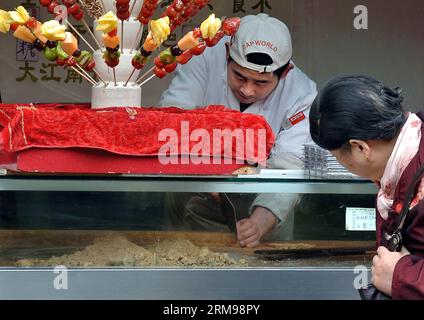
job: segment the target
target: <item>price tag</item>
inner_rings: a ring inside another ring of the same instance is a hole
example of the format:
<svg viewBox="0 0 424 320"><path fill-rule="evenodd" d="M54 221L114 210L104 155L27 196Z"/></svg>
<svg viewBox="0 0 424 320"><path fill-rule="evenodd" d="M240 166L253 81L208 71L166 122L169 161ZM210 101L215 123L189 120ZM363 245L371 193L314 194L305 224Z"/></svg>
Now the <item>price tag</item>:
<svg viewBox="0 0 424 320"><path fill-rule="evenodd" d="M372 208L346 208L346 231L376 231L376 209Z"/></svg>

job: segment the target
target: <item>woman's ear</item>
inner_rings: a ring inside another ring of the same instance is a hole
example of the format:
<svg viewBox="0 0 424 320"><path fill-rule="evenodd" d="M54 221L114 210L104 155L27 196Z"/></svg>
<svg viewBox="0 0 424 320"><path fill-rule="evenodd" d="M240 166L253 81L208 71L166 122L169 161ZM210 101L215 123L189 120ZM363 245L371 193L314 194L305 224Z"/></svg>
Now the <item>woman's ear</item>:
<svg viewBox="0 0 424 320"><path fill-rule="evenodd" d="M371 154L371 150L370 146L367 142L362 140L357 140L353 139L349 141L349 142L353 151L359 152L361 154L368 160L369 159Z"/></svg>

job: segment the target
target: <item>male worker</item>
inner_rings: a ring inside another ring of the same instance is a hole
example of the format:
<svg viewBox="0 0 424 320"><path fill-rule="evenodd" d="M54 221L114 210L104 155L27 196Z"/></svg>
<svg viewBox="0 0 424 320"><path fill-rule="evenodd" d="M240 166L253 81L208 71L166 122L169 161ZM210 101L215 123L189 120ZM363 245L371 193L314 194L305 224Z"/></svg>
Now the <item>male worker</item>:
<svg viewBox="0 0 424 320"><path fill-rule="evenodd" d="M308 117L310 106L316 95L316 86L292 61L292 46L290 32L284 23L265 14L259 14L244 17L236 34L232 38L226 37L217 46L207 49L201 56L195 57L187 64L179 67L169 88L162 95L160 105L193 108L211 105L223 105L244 112L263 116L268 122L276 136L276 142L267 163L268 168L297 169L304 168L301 160L303 144L312 143L309 132ZM262 239L271 240L291 239L293 235L293 208L301 198L296 194L260 194L253 200L246 219L237 222L237 235L241 247L256 247ZM168 219L174 227L189 227L197 230L220 231L228 230L226 219L220 211L220 197L215 194L192 194L185 197L178 196L168 197L168 203L170 207Z"/></svg>

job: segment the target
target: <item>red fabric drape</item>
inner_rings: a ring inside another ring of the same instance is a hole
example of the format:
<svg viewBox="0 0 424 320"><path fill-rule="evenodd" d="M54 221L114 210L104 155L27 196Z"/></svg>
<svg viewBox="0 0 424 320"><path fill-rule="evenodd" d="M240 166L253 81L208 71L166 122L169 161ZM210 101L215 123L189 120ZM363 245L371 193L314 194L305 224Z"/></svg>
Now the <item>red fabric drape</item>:
<svg viewBox="0 0 424 320"><path fill-rule="evenodd" d="M166 142L176 147L179 156L193 153L193 147L198 146L200 141L207 142L194 137L190 141L190 135L194 133L208 134L210 138L214 137L214 131L226 129L243 137L245 145L250 145L254 152L249 153L245 151L243 160L254 162L261 147L260 134L266 134L265 150L268 156L274 143L274 136L272 130L263 117L250 114L245 114L220 106L210 106L205 108L193 110L185 110L173 107L163 108L124 108L90 109L88 105L67 105L47 104L45 105L0 105L0 125L2 130L0 136L0 151L8 153L33 148L89 148L105 150L116 154L138 156L157 156ZM237 139L232 139L232 159L240 159L244 154L237 153ZM222 142L221 147L214 150L210 147L209 156L218 156L226 154L224 150L225 146ZM169 139L165 141L159 141L160 132L166 136L170 132L178 133L172 144ZM214 144L212 139L210 145Z"/></svg>

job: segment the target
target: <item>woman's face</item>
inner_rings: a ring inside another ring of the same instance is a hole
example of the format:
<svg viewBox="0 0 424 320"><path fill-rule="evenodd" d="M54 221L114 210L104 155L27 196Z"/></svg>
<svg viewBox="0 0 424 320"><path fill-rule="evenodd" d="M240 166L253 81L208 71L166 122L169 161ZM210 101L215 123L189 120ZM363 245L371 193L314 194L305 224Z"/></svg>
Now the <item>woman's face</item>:
<svg viewBox="0 0 424 320"><path fill-rule="evenodd" d="M390 141L381 141L375 140L371 141L355 140L349 140L350 148L340 149L330 151L345 168L356 175L375 181L380 181L384 173L388 161L393 151L394 146L396 142L396 138Z"/></svg>
<svg viewBox="0 0 424 320"><path fill-rule="evenodd" d="M228 84L237 100L244 104L252 104L260 100L267 98L277 86L279 82L279 78L273 73L261 73L242 67L233 61L228 63L228 69L227 74Z"/></svg>
<svg viewBox="0 0 424 320"><path fill-rule="evenodd" d="M346 169L355 174L362 177L372 180L379 180L373 167L370 163L369 158L365 155L363 151L358 150L353 146L350 150L334 150L330 151L336 158Z"/></svg>

